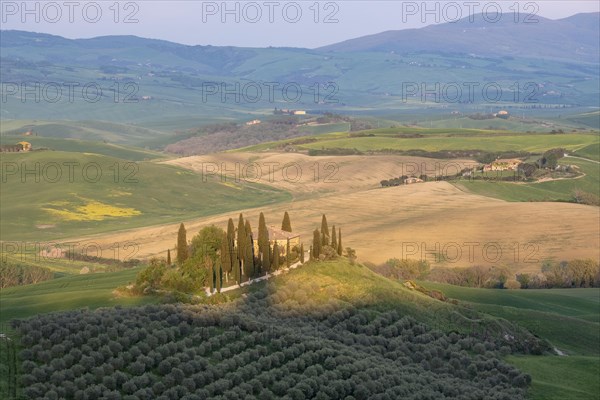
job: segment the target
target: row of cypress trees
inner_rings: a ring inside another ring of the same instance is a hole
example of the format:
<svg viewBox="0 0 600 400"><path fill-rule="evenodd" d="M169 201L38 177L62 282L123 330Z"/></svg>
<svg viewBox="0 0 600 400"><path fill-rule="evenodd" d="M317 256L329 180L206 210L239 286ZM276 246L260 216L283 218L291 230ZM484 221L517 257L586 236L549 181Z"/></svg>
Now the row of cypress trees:
<svg viewBox="0 0 600 400"><path fill-rule="evenodd" d="M328 225L327 219L325 214L323 214L321 224L321 229L315 229L313 232L313 243L310 249L310 253L311 259L318 259L326 246L330 247L337 255L341 256L343 251L341 228L338 228L337 233L335 225L332 226L331 235Z"/></svg>
<svg viewBox="0 0 600 400"><path fill-rule="evenodd" d="M285 262L289 268L291 262L290 257L291 252L289 240L286 244L286 256L284 261L280 256L281 249L276 240L272 247L269 238L269 233L263 212L260 212L257 245L258 254L255 254L254 235L249 221L240 213L236 230L233 219L229 219L227 229L223 234L220 247L218 251L219 256L214 260L208 256L203 260L208 272L207 282L211 292L215 289L219 292L224 281L228 282L232 280L238 284L277 269ZM177 264L181 266L187 259L189 255L185 226L182 222L178 230L177 244ZM292 232L291 221L287 210L283 216L282 231ZM300 261L304 262L304 249L301 243L300 248ZM170 250L167 250L167 265L171 265L171 259Z"/></svg>

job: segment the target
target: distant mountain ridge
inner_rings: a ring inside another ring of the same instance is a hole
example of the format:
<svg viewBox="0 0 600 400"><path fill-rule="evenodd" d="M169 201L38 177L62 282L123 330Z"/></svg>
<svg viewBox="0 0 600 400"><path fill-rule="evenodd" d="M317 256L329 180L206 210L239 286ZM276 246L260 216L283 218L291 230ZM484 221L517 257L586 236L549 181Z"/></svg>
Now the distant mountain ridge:
<svg viewBox="0 0 600 400"><path fill-rule="evenodd" d="M468 16L459 21L429 26L417 29L395 30L348 40L319 48L320 51L333 52L377 51L402 53L411 52L437 52L475 54L485 56L506 56L539 57L553 59L567 59L595 63L599 63L600 51L599 41L600 33L600 13L582 13L564 19L552 20L537 16L538 23L514 22L514 16L506 14L496 23L486 22L481 15L474 15L472 19Z"/></svg>
<svg viewBox="0 0 600 400"><path fill-rule="evenodd" d="M75 119L102 120L109 114L113 122L152 121L151 127L163 120L182 120L181 116L250 118L248 113L259 112L261 116L277 108L305 110L314 113L326 112L383 114L400 110L429 108L489 113L491 108L535 108L600 107L600 75L600 13L590 13L553 21L538 16L539 22L534 24L514 23L511 17L494 24L478 19L382 33L349 40L316 49L273 47L259 48L188 45L133 36L105 36L87 39L69 39L53 35L13 30L0 32L0 76L15 90L24 82L52 83L77 82L82 86L92 82L105 88L100 102L76 101L71 105L63 95L61 102L23 102L17 92L4 102L1 117L16 119ZM478 89L472 98L465 89L455 100L423 96L425 86L452 84L464 89L464 83L475 83ZM264 88L259 100L223 96L220 92L206 93L205 86L208 82L214 88L243 86L249 83ZM299 100L291 101L283 95L281 88L289 84L304 88ZM481 90L488 83L501 88L500 97L491 102ZM142 100L132 105L115 102L114 87L120 88L120 100L131 94ZM264 83L275 82L280 86L272 100ZM135 82L135 93L128 92L122 83ZM407 83L412 89L409 96Z"/></svg>
<svg viewBox="0 0 600 400"><path fill-rule="evenodd" d="M553 58L596 63L600 62L600 49L598 37L600 36L600 13L581 13L563 19L553 20L535 15L538 23L514 22L513 14L504 14L497 23L487 22L480 14L466 17L458 21L439 24L413 29L393 30L347 40L311 50L299 48L294 50L323 52L383 52L410 53L416 52L431 53L460 53L487 56L512 56ZM67 39L56 35L12 30L3 30L0 39L1 48L23 46L40 47L44 48L62 46L90 49L111 49L143 47L164 52L169 52L190 60L198 60L218 52L222 54L235 54L234 59L250 57L255 49L230 46L217 46L185 45L158 39L150 39L133 36L103 36L86 39ZM293 50L292 48L275 48L280 49Z"/></svg>

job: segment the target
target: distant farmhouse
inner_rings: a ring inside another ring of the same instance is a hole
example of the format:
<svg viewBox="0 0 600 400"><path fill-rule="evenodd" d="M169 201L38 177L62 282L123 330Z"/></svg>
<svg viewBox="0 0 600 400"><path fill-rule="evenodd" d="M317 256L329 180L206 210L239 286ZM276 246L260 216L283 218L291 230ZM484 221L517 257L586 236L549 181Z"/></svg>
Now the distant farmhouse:
<svg viewBox="0 0 600 400"><path fill-rule="evenodd" d="M297 110L283 109L279 109L275 108L274 110L274 114L278 114L297 115L305 115L308 113L304 110Z"/></svg>
<svg viewBox="0 0 600 400"><path fill-rule="evenodd" d="M421 179L416 177L410 177L405 179L404 180L404 184L408 185L409 184L420 183L425 182Z"/></svg>
<svg viewBox="0 0 600 400"><path fill-rule="evenodd" d="M31 150L32 149L32 145L28 142L23 141L21 142L16 143L18 144L10 145L1 145L0 148L0 152L27 152Z"/></svg>
<svg viewBox="0 0 600 400"><path fill-rule="evenodd" d="M296 246L300 247L300 235L298 234L281 230L272 226L268 226L269 241L271 246L275 246L274 245L276 241L281 255L281 256L285 256L287 251L287 244L289 240L290 249L292 249ZM255 254L258 254L258 240L255 240L254 243L255 250Z"/></svg>
<svg viewBox="0 0 600 400"><path fill-rule="evenodd" d="M502 110L498 112L493 115L497 117L499 118L508 119L510 115L508 111L504 110Z"/></svg>
<svg viewBox="0 0 600 400"><path fill-rule="evenodd" d="M23 150L24 151L26 152L31 150L32 148L32 147L31 143L24 141L20 141L22 142L18 142L17 144L22 146Z"/></svg>
<svg viewBox="0 0 600 400"><path fill-rule="evenodd" d="M490 171L494 171L517 170L522 161L518 159L498 159L493 162L489 164L485 164L483 168L484 172Z"/></svg>
<svg viewBox="0 0 600 400"><path fill-rule="evenodd" d="M261 123L261 120L256 119L248 122L246 122L246 124L247 126L256 125Z"/></svg>

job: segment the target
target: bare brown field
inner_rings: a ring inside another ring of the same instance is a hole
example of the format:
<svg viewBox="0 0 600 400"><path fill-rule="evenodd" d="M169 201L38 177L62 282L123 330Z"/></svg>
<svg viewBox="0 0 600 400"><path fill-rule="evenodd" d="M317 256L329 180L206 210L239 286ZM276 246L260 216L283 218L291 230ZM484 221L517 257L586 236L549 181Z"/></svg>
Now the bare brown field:
<svg viewBox="0 0 600 400"><path fill-rule="evenodd" d="M284 211L289 211L294 231L299 232L306 247L311 242L313 230L320 226L321 214L326 213L330 225L342 226L343 245L356 249L359 260L379 263L393 257L429 260L432 265L459 267L474 265L506 265L517 271L538 271L542 261L547 259L562 260L589 257L597 259L600 246L599 209L595 207L564 203L512 203L463 192L447 182L434 182L397 187L370 189L360 191L335 193L273 206L242 211L245 217L250 218L253 229L257 229L258 215L263 210L268 224L280 225ZM85 238L108 248L116 243L135 241L140 247L135 257L165 256L167 248L174 248L178 224L169 224ZM185 221L189 239L204 226L212 224L225 228L228 218L237 218L237 212L210 217Z"/></svg>
<svg viewBox="0 0 600 400"><path fill-rule="evenodd" d="M387 155L373 156L326 156L312 157L304 154L292 153L221 153L208 155L185 157L163 162L195 171L206 176L215 176L232 183L236 179L266 184L292 193L296 199L336 192L354 192L367 189L377 188L382 180L394 178L404 175L415 176L422 174L453 174L468 166L478 164L471 160L437 160L429 158Z"/></svg>

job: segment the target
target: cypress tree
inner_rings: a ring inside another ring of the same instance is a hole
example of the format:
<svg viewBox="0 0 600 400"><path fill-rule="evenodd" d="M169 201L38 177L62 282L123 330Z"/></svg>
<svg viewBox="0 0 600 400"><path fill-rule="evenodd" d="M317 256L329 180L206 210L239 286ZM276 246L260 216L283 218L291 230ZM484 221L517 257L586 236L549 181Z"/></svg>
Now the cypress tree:
<svg viewBox="0 0 600 400"><path fill-rule="evenodd" d="M309 247L309 261L312 261L313 259L313 249L312 245L310 246Z"/></svg>
<svg viewBox="0 0 600 400"><path fill-rule="evenodd" d="M226 278L226 281L229 281L229 276L232 271L232 252L227 234L223 234L223 237L220 250L221 267Z"/></svg>
<svg viewBox="0 0 600 400"><path fill-rule="evenodd" d="M167 266L171 266L172 265L170 249L168 249L167 254L167 261L166 259Z"/></svg>
<svg viewBox="0 0 600 400"><path fill-rule="evenodd" d="M177 240L177 261L180 266L187 260L188 256L188 246L186 236L186 230L183 223L181 223L179 228Z"/></svg>
<svg viewBox="0 0 600 400"><path fill-rule="evenodd" d="M232 252L235 248L235 226L233 221L230 217L228 221L227 233L227 237L229 244L229 248ZM231 254L232 270L233 268L234 256L235 255Z"/></svg>
<svg viewBox="0 0 600 400"><path fill-rule="evenodd" d="M325 214L323 214L322 219L321 227L322 239L322 245L328 245L329 243L329 231L327 221Z"/></svg>
<svg viewBox="0 0 600 400"><path fill-rule="evenodd" d="M246 236L244 220L243 216L240 212L238 223L237 234L237 244L238 254L239 267L243 272L243 263L245 259L245 252Z"/></svg>
<svg viewBox="0 0 600 400"><path fill-rule="evenodd" d="M229 280L231 275L238 264L238 260L236 251L235 246L235 228L233 220L230 217L228 221L227 231L225 236L226 246L226 250L227 254L224 256L222 252L222 257L224 261L223 265L223 269L225 273L227 282Z"/></svg>
<svg viewBox="0 0 600 400"><path fill-rule="evenodd" d="M207 266L208 272L208 281L209 285L210 293L213 293L214 289L214 265L212 260L211 257L207 256L205 258L205 265Z"/></svg>
<svg viewBox="0 0 600 400"><path fill-rule="evenodd" d="M262 251L262 266L267 274L271 269L271 252L270 243L267 239L265 246Z"/></svg>
<svg viewBox="0 0 600 400"><path fill-rule="evenodd" d="M219 294L221 292L222 282L222 264L221 262L217 262L215 266L216 270L216 290ZM220 260L220 257L217 259Z"/></svg>
<svg viewBox="0 0 600 400"><path fill-rule="evenodd" d="M290 218L288 213L287 210L284 214L283 220L282 222L282 226L281 230L288 232L292 232L292 228Z"/></svg>
<svg viewBox="0 0 600 400"><path fill-rule="evenodd" d="M304 252L303 243L301 243L300 248L300 262L303 264L305 260Z"/></svg>
<svg viewBox="0 0 600 400"><path fill-rule="evenodd" d="M259 219L258 244L259 250L259 257L258 257L261 261L262 267L265 272L269 272L271 265L271 259L269 238L269 234L264 215L261 211Z"/></svg>
<svg viewBox="0 0 600 400"><path fill-rule="evenodd" d="M337 239L335 225L333 225L332 228L331 243L331 247L335 250L337 250Z"/></svg>
<svg viewBox="0 0 600 400"><path fill-rule="evenodd" d="M318 260L319 258L321 246L321 242L322 240L321 235L318 229L314 229L316 230L313 233L313 258Z"/></svg>
<svg viewBox="0 0 600 400"><path fill-rule="evenodd" d="M230 242L233 242L235 239L235 227L232 218L229 218L228 222L227 231L227 237Z"/></svg>
<svg viewBox="0 0 600 400"><path fill-rule="evenodd" d="M291 260L290 247L290 243L288 238L286 248L286 267L289 268L290 266Z"/></svg>
<svg viewBox="0 0 600 400"><path fill-rule="evenodd" d="M273 247L273 262L272 260L273 268L274 270L278 269L280 264L279 248L276 240Z"/></svg>
<svg viewBox="0 0 600 400"><path fill-rule="evenodd" d="M338 242L337 249L338 255L340 255L341 257L343 248L342 245L342 239L341 228L339 228L338 231Z"/></svg>
<svg viewBox="0 0 600 400"><path fill-rule="evenodd" d="M246 238L246 242L244 245L245 253L244 258L243 269L244 279L251 279L253 276L254 264L252 247L252 239L249 233Z"/></svg>
<svg viewBox="0 0 600 400"><path fill-rule="evenodd" d="M236 246L233 250L232 257L233 261L232 266L233 264L233 276L234 282L238 284L238 286L241 282L240 263L238 256L238 249Z"/></svg>
<svg viewBox="0 0 600 400"><path fill-rule="evenodd" d="M249 274L250 272L249 278L254 278L256 274L256 267L254 256L254 243L252 229L249 220L245 220L245 230L247 237L245 246L249 246L245 249L247 254L245 259L249 260Z"/></svg>

